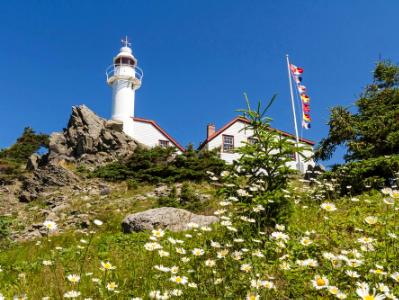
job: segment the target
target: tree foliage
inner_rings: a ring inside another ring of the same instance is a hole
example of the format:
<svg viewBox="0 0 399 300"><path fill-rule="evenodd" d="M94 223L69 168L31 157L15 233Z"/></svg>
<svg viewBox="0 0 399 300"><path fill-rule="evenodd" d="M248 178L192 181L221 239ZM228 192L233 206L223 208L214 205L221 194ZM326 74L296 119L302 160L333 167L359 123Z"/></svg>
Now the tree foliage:
<svg viewBox="0 0 399 300"><path fill-rule="evenodd" d="M270 122L272 120L265 115L275 99L275 95L270 101L266 108L262 109L260 101L256 109L252 109L247 98L247 108L241 111L244 117L250 121L244 129L253 133L253 143L248 142L244 145L235 151L240 154L240 158L234 162L231 174L225 178L231 183L231 187L224 191L228 195L233 194L241 203L244 213L250 213L249 209L256 204L265 209L258 216L257 224L268 225L272 225L278 222L285 222L291 214L292 204L285 196L283 191L287 186L290 175L296 172L287 164L292 161L292 155L303 150L289 140L281 135L270 127ZM237 185L241 188L237 190ZM248 190L247 191L247 187L252 187Z"/></svg>
<svg viewBox="0 0 399 300"><path fill-rule="evenodd" d="M377 63L373 75L373 82L368 85L355 103L356 111L352 113L348 108L340 106L333 107L330 114L329 127L329 133L327 137L322 139L316 151L316 158L320 160L325 160L330 159L337 146L342 145L346 146L347 150L345 157L345 161L353 161L378 157L384 155L389 155L399 153L399 66L387 61L382 61Z"/></svg>
<svg viewBox="0 0 399 300"><path fill-rule="evenodd" d="M25 127L23 133L11 147L0 151L0 158L5 159L12 160L18 162L25 162L32 154L36 152L42 147L48 148L49 139L48 135L42 133L38 134L30 127Z"/></svg>
<svg viewBox="0 0 399 300"><path fill-rule="evenodd" d="M160 147L156 147L149 149L139 147L135 150L133 155L126 161L121 161L97 168L91 175L92 176L104 178L108 180L120 180L133 179L139 182L147 182L151 183L166 182L177 182L186 180L195 181L202 181L208 178L206 171L219 173L225 169L225 165L224 161L220 159L215 151L195 151L191 145L183 154L176 154L174 148L170 147L164 148Z"/></svg>

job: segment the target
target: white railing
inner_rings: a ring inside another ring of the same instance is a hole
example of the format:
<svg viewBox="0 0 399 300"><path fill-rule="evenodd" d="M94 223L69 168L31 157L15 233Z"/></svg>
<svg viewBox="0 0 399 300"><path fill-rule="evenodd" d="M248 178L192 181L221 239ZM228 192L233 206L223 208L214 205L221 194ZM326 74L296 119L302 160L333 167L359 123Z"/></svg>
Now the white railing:
<svg viewBox="0 0 399 300"><path fill-rule="evenodd" d="M106 72L107 82L111 83L117 79L120 80L133 81L142 83L141 82L143 77L143 73L142 69L138 67L134 67L134 76L121 74L116 74L115 72L117 68L123 67L125 66L132 67L131 65L125 64L115 64L111 65L107 68L105 74Z"/></svg>

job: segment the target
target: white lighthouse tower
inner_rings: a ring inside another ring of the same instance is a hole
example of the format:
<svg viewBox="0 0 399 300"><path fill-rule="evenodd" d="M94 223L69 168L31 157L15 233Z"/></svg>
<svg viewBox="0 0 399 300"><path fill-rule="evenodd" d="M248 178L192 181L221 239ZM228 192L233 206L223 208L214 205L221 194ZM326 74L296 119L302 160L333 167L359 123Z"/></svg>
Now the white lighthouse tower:
<svg viewBox="0 0 399 300"><path fill-rule="evenodd" d="M124 130L128 134L133 135L133 124L132 119L134 116L135 92L141 85L143 74L142 70L137 67L137 61L133 54L127 36L122 41L122 46L119 53L114 57L112 65L107 68L106 72L107 82L113 88L112 101L112 114L111 119L123 122Z"/></svg>

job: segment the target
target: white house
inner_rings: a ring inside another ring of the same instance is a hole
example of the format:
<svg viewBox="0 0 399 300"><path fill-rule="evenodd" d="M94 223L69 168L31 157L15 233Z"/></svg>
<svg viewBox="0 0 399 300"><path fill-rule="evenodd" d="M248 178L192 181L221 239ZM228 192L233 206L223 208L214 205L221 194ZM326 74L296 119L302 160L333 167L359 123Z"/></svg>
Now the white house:
<svg viewBox="0 0 399 300"><path fill-rule="evenodd" d="M133 55L127 37L122 41L123 46L113 60L113 64L107 68L106 72L107 82L112 88L112 119L123 122L123 129L125 133L144 145L151 147L159 146L164 147L175 147L177 153L182 153L185 149L163 129L154 121L136 117L134 114L135 100L135 91L140 88L142 83L143 73L141 69L137 66L137 60Z"/></svg>
<svg viewBox="0 0 399 300"><path fill-rule="evenodd" d="M220 149L220 157L228 163L231 163L239 158L239 154L232 151L236 148L242 146L244 142L250 142L253 137L253 131L245 128L249 122L246 118L238 116L226 124L217 131L214 124L209 124L207 127L207 137L200 146L199 149L208 149L206 150ZM309 165L313 167L315 164L312 158L313 154L313 148L314 142L301 138L300 141L300 145L307 149L302 152L303 157L300 158L300 169L302 172L306 171ZM292 140L294 144L296 140L294 135L274 128L280 135ZM288 164L293 168L297 168L297 164L294 156L292 162ZM306 161L308 157L310 160Z"/></svg>

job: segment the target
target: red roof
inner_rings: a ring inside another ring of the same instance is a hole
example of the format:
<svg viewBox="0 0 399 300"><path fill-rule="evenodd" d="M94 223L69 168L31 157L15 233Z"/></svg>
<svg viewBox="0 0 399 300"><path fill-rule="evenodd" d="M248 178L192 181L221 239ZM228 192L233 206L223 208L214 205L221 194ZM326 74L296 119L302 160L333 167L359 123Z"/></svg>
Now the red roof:
<svg viewBox="0 0 399 300"><path fill-rule="evenodd" d="M204 146L223 132L231 126L238 121L249 124L249 120L241 116L238 116L226 124L212 135L209 137L204 141L203 141L199 147L199 149L203 148ZM295 135L289 133L278 129L272 128L271 129L273 130L284 136L296 139ZM312 141L307 139L301 138L299 140L312 146L316 143Z"/></svg>
<svg viewBox="0 0 399 300"><path fill-rule="evenodd" d="M184 152L185 150L185 148L183 147L174 139L163 129L158 125L155 121L137 117L133 117L133 120L139 122L151 124L153 126L162 134L170 140L180 151Z"/></svg>

